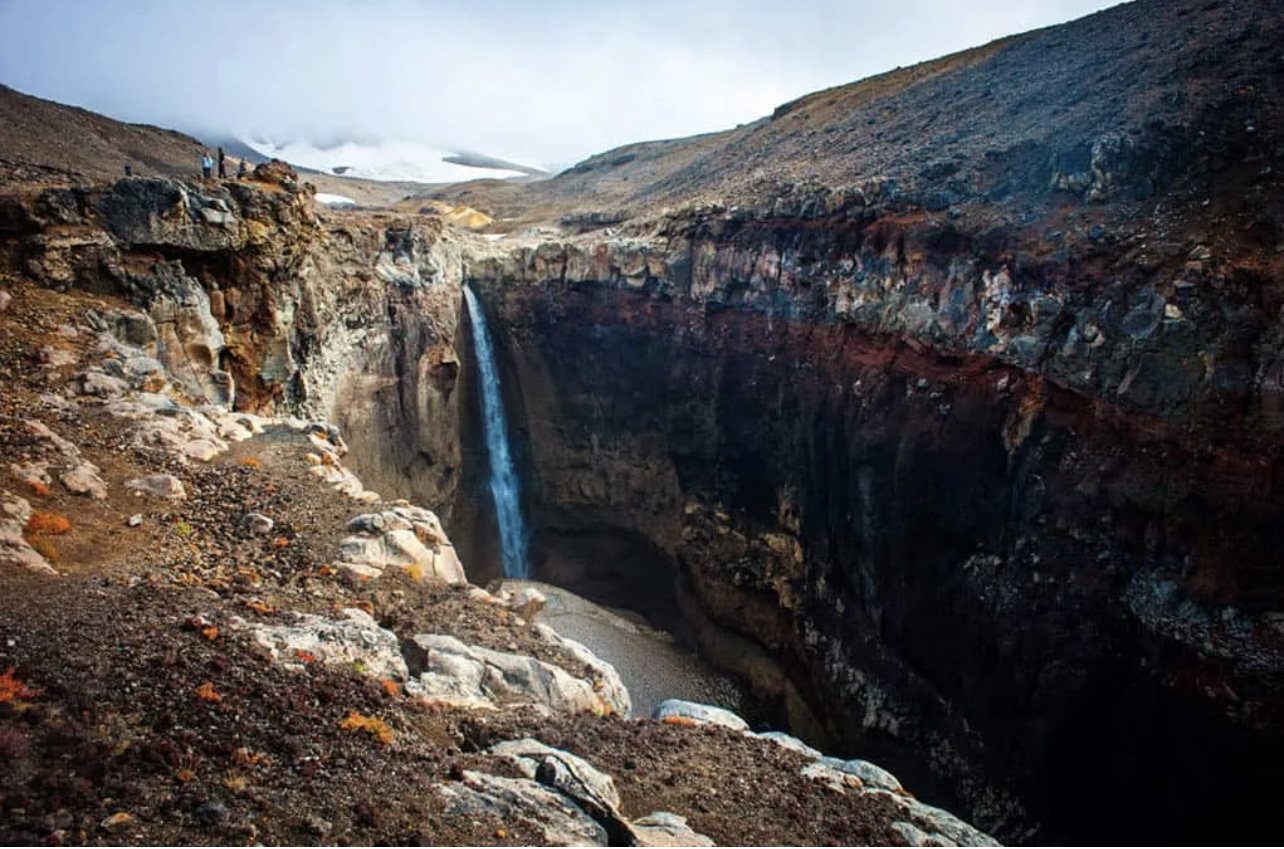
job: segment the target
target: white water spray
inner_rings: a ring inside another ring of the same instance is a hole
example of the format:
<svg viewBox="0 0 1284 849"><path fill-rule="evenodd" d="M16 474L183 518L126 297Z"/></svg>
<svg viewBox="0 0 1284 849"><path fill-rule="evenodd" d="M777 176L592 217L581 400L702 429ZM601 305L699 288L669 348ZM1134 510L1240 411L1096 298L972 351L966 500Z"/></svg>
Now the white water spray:
<svg viewBox="0 0 1284 849"><path fill-rule="evenodd" d="M526 541L520 506L519 483L512 461L492 345L485 317L473 292L466 286L463 291L472 325L482 402L483 434L489 456L490 474L489 486L494 500L499 528L504 577L527 580L529 574L525 551Z"/></svg>

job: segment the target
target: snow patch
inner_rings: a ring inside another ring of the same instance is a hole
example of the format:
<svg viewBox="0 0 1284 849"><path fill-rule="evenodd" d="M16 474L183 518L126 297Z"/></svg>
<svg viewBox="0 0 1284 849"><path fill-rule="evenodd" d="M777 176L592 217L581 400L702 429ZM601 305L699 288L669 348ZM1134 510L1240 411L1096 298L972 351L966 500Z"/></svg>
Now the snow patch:
<svg viewBox="0 0 1284 849"><path fill-rule="evenodd" d="M319 192L315 196L316 202L329 206L356 206L357 202L351 198L343 195Z"/></svg>
<svg viewBox="0 0 1284 849"><path fill-rule="evenodd" d="M263 140L244 140L245 144L264 157L280 159L298 167L344 176L381 181L405 181L429 183L449 183L486 178L499 179L522 176L520 171L467 166L444 161L445 157L456 155L450 151L421 143L398 141L386 141L375 144L360 144L348 142L331 147L321 148L306 142L279 143Z"/></svg>

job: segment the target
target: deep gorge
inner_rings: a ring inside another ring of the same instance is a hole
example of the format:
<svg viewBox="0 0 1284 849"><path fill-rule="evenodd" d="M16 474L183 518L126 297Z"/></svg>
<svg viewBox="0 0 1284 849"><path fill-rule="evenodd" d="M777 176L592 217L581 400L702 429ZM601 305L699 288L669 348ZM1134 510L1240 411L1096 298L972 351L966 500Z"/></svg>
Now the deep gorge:
<svg viewBox="0 0 1284 849"><path fill-rule="evenodd" d="M767 246L733 238L644 263L627 247L543 247L473 275L499 328L512 430L526 483L534 574L605 603L635 608L693 639L706 659L746 680L769 701L768 719L826 748L883 762L1008 840L1132 841L1221 839L1229 811L1268 792L1261 780L1279 753L1273 690L1279 638L1253 611L1273 606L1272 554L1283 540L1274 516L1275 437L1225 426L1207 440L1181 420L1220 415L1227 393L1183 365L1184 328L1138 320L1148 298L1100 329L1120 350L1088 348L1076 336L1100 296L1036 284L987 327L985 298L950 299L959 265L986 265L961 239L945 239L905 260L925 231L913 225L885 242L816 245L818 224L778 223ZM936 285L947 290L934 304L963 331L936 349L881 311L877 331L833 313L835 284L824 272L854 258L857 267L879 268L927 301ZM1118 400L1102 402L1095 387L1060 385L1057 372L1077 357ZM764 253L792 270L809 254L813 276L752 279ZM703 250L733 256L685 279L685 259ZM1013 291L1049 272L1012 263ZM1077 300L1058 321L1050 300ZM1137 332L1168 346L1134 346ZM1041 374L1015 366L1026 355ZM1270 404L1266 394L1234 403Z"/></svg>
<svg viewBox="0 0 1284 849"><path fill-rule="evenodd" d="M375 489L416 499L440 511L475 583L498 561L481 457L475 379L460 292L474 285L491 320L531 539L533 577L648 615L757 690L763 719L838 753L883 762L919 792L1010 841L1140 842L1253 841L1252 820L1234 812L1266 802L1279 752L1279 544L1279 334L1276 296L1257 271L1178 240L1144 265L1085 236L1051 251L1025 234L867 202L815 203L808 214L748 214L713 208L677 213L644 235L484 243L425 220L388 215L315 217L306 191L223 190L205 195L162 180L132 179L105 188L2 199L6 262L46 284L117 293L149 311L162 341L158 355L192 372L192 393L229 386L239 408L337 419L354 447L352 464Z"/></svg>

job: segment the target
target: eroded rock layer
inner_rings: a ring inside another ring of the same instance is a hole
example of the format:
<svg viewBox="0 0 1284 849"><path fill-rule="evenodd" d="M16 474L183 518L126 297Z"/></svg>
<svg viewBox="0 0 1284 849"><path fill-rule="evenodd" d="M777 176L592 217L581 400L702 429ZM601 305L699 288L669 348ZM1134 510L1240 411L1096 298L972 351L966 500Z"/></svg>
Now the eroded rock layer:
<svg viewBox="0 0 1284 849"><path fill-rule="evenodd" d="M1279 752L1279 676L1284 664L1276 554L1282 543L1276 260L1234 247L1222 254L1178 230L1155 246L1153 220L1123 225L1119 209L1093 210L1091 226L1075 225L1075 206L1047 210L1069 226L1051 242L977 214L931 214L890 203L852 202L788 216L708 208L667 218L647 237L548 242L470 265L506 341L514 427L530 481L535 574L660 616L684 614L704 651L778 701L778 715L802 733L853 752L901 753L900 772L931 771L962 797L978 821L1003 835L1102 835L1077 820L1085 805L1132 839L1222 833L1226 811L1265 792L1257 778ZM1101 250L1102 229L1133 249Z"/></svg>
<svg viewBox="0 0 1284 849"><path fill-rule="evenodd" d="M9 191L0 196L0 240L13 267L51 287L71 286L126 296L148 312L146 318L108 316L122 338L149 351L180 381L182 390L194 401L229 404L247 412L300 414L337 422L342 428L376 437L354 441L355 460L373 486L403 493L439 508L452 504L459 461L456 384L458 368L454 337L460 300L458 247L436 218L384 214L317 217L311 191L278 165L261 168L254 181L199 185L159 178L133 178L98 187Z"/></svg>

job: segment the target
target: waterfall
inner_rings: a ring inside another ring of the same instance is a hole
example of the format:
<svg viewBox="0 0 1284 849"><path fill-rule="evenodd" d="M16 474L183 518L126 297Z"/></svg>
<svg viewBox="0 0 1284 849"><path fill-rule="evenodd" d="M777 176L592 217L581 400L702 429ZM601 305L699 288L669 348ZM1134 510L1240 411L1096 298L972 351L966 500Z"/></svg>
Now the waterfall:
<svg viewBox="0 0 1284 849"><path fill-rule="evenodd" d="M475 351L482 399L483 433L489 458L490 472L489 484L495 505L501 545L504 577L520 579L530 578L525 553L525 534L520 507L518 479L512 461L492 345L484 314L472 290L465 286L463 291L472 325Z"/></svg>

